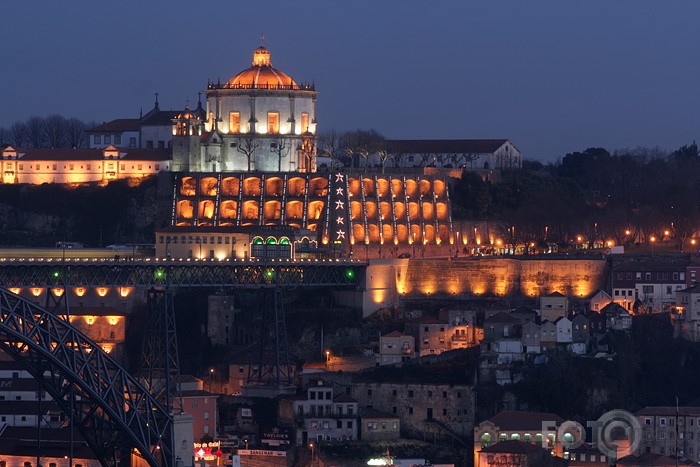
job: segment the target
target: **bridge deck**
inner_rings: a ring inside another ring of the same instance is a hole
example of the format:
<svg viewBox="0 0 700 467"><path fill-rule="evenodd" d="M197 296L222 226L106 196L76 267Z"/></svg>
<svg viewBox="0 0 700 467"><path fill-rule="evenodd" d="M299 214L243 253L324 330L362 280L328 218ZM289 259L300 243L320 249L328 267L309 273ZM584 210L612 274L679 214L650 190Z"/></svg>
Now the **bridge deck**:
<svg viewBox="0 0 700 467"><path fill-rule="evenodd" d="M0 258L0 286L11 288L40 287L149 287L157 286L190 287L324 287L332 286L353 287L360 285L364 277L367 263L351 260L302 260L280 259L258 260L170 260L140 259L132 261L109 259L73 259L59 260L38 258L12 259Z"/></svg>

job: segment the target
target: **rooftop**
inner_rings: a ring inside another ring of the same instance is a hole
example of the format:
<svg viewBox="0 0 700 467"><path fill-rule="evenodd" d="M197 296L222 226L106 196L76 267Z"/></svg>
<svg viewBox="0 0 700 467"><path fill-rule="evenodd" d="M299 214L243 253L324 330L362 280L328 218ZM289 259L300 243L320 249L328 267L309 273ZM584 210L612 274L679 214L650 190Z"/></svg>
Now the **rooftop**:
<svg viewBox="0 0 700 467"><path fill-rule="evenodd" d="M463 139L461 140L386 140L386 144L391 152L398 153L408 154L415 153L467 153L482 154L494 152L504 145L509 140L505 139Z"/></svg>
<svg viewBox="0 0 700 467"><path fill-rule="evenodd" d="M487 421L492 423L502 431L541 430L544 422L553 422L558 426L566 420L553 413L504 410L499 413Z"/></svg>

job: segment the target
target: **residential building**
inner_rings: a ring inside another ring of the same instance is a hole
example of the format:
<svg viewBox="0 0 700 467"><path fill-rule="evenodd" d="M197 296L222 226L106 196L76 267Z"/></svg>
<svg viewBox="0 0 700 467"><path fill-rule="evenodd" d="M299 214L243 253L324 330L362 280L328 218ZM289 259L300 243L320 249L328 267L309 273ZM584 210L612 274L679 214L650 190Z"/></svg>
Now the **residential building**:
<svg viewBox="0 0 700 467"><path fill-rule="evenodd" d="M587 344L590 337L591 332L590 327L590 320L586 315L582 314L576 314L571 318L572 326L572 342L577 343L583 343Z"/></svg>
<svg viewBox="0 0 700 467"><path fill-rule="evenodd" d="M401 430L400 418L396 415L394 415L374 409L366 408L362 410L360 421L360 439L364 441L374 441L395 440L400 438Z"/></svg>
<svg viewBox="0 0 700 467"><path fill-rule="evenodd" d="M550 350L556 348L557 336L557 328L555 323L547 320L541 323L540 328L540 339L542 350Z"/></svg>
<svg viewBox="0 0 700 467"><path fill-rule="evenodd" d="M415 338L411 335L407 335L397 331L392 332L380 337L379 348L379 352L377 356L377 365L385 365L401 363L415 357Z"/></svg>
<svg viewBox="0 0 700 467"><path fill-rule="evenodd" d="M676 292L676 304L672 315L677 334L688 340L696 342L700 340L700 284L696 283L689 287Z"/></svg>
<svg viewBox="0 0 700 467"><path fill-rule="evenodd" d="M182 411L193 416L193 431L194 439L200 441L206 437L216 438L218 434L218 395L204 390L204 381L189 375L181 375L178 381L182 402ZM174 403L174 409L180 409L179 401L177 398Z"/></svg>
<svg viewBox="0 0 700 467"><path fill-rule="evenodd" d="M599 314L605 318L606 324L605 326L607 330L627 330L631 328L632 320L630 313L622 306L615 302L612 302L604 307Z"/></svg>
<svg viewBox="0 0 700 467"><path fill-rule="evenodd" d="M677 291L686 288L686 261L673 262L639 261L629 261L614 267L611 274L611 283L612 295L614 302L622 306L628 311L636 311L640 306L644 311L653 312L660 312L674 305Z"/></svg>
<svg viewBox="0 0 700 467"><path fill-rule="evenodd" d="M540 297L540 317L541 321L547 320L553 322L559 318L568 316L569 306L569 301L567 297L559 292L556 291Z"/></svg>
<svg viewBox="0 0 700 467"><path fill-rule="evenodd" d="M420 317L416 320L406 323L405 328L405 332L412 335L415 339L416 343L416 349L419 356L439 354L450 349L445 335L445 331L447 324L428 315Z"/></svg>
<svg viewBox="0 0 700 467"><path fill-rule="evenodd" d="M606 334L607 330L607 323L605 315L602 310L599 312L593 312L588 316L590 323L590 330L592 335L602 335Z"/></svg>
<svg viewBox="0 0 700 467"><path fill-rule="evenodd" d="M556 332L556 340L557 344L568 344L572 342L572 323L567 317L561 317L556 319L554 323Z"/></svg>
<svg viewBox="0 0 700 467"><path fill-rule="evenodd" d="M700 461L700 407L660 407L647 407L636 412L636 416L643 430L643 434L641 443L636 454L650 453L662 455L678 455L696 461Z"/></svg>
<svg viewBox="0 0 700 467"><path fill-rule="evenodd" d="M361 409L375 409L399 417L401 431L410 436L421 437L444 436L448 434L464 437L473 429L474 419L474 394L472 386L456 384L383 382L379 383L366 380L353 381L351 394L358 402Z"/></svg>
<svg viewBox="0 0 700 467"><path fill-rule="evenodd" d="M103 183L120 179L139 179L170 170L170 155L165 149L141 149L137 148L119 149L112 145L102 149L76 148L15 148L8 146L3 149L0 164L2 175L1 182L7 184L33 184L56 183L74 184L98 182Z"/></svg>
<svg viewBox="0 0 700 467"><path fill-rule="evenodd" d="M353 440L358 438L358 402L344 392L336 394L333 386L322 380L316 380L308 384L304 395L293 402L296 433L296 444L306 446L311 441Z"/></svg>
<svg viewBox="0 0 700 467"><path fill-rule="evenodd" d="M541 344L541 332L540 325L533 322L528 322L522 325L522 336L521 340L524 352L527 353L540 353L542 349Z"/></svg>
<svg viewBox="0 0 700 467"><path fill-rule="evenodd" d="M477 346L484 336L483 332L483 328L479 328L465 323L465 324L448 325L445 329L445 339L448 345L448 349L451 350L470 347Z"/></svg>
<svg viewBox="0 0 700 467"><path fill-rule="evenodd" d="M495 364L506 364L524 359L523 346L521 339L521 330L519 321L508 313L504 312L500 312L484 320L484 338L481 343L482 352L482 356L489 359L495 355Z"/></svg>
<svg viewBox="0 0 700 467"><path fill-rule="evenodd" d="M696 466L699 464L691 460L674 456L668 456L652 453L645 453L638 455L632 455L626 456L616 461L616 466L625 467L668 467L691 466Z"/></svg>
<svg viewBox="0 0 700 467"><path fill-rule="evenodd" d="M500 312L492 316L491 316L484 321L484 341L489 342L495 341L502 338L509 338L518 337L520 332L520 325L519 321L507 312Z"/></svg>
<svg viewBox="0 0 700 467"><path fill-rule="evenodd" d="M599 312L602 308L614 300L612 298L605 290L600 290L590 298L589 303L589 310Z"/></svg>

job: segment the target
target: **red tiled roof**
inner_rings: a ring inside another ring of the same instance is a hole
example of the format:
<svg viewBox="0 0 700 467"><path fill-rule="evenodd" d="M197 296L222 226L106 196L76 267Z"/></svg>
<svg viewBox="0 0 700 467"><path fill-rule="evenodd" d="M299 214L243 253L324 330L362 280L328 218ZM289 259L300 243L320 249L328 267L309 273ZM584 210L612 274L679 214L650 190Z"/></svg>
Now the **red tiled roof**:
<svg viewBox="0 0 700 467"><path fill-rule="evenodd" d="M492 423L502 431L541 430L543 425L541 424L546 421L553 422L558 426L566 420L553 413L539 412L513 411L506 410L499 413L487 421Z"/></svg>
<svg viewBox="0 0 700 467"><path fill-rule="evenodd" d="M394 331L392 332L387 334L381 337L399 337L404 335L404 334L398 331Z"/></svg>
<svg viewBox="0 0 700 467"><path fill-rule="evenodd" d="M106 122L96 127L87 130L87 133L117 133L130 131L131 132L139 131L140 121L139 119L116 119L109 122Z"/></svg>
<svg viewBox="0 0 700 467"><path fill-rule="evenodd" d="M340 394L334 398L334 402L344 402L342 403L351 402L358 402L347 394L346 393L342 393Z"/></svg>
<svg viewBox="0 0 700 467"><path fill-rule="evenodd" d="M462 140L385 140L391 152L408 154L413 153L435 153L439 154L454 153L473 153L478 154L493 153L507 142L507 139L466 139Z"/></svg>
<svg viewBox="0 0 700 467"><path fill-rule="evenodd" d="M27 148L17 150L19 162L26 161L67 161L72 160L81 161L100 161L104 160L104 153L102 149L90 148ZM127 149L119 149L120 154L125 154L118 160L123 160L134 161L138 160L151 161L166 161L172 158L170 152L164 149L152 149L131 148Z"/></svg>
<svg viewBox="0 0 700 467"><path fill-rule="evenodd" d="M183 111L179 110L160 110L155 112L151 115L144 119L141 123L142 126L165 126L172 125L172 120L176 118Z"/></svg>
<svg viewBox="0 0 700 467"><path fill-rule="evenodd" d="M361 416L362 419L373 419L371 418L380 419L399 419L398 415L393 415L376 409L370 408L362 409Z"/></svg>

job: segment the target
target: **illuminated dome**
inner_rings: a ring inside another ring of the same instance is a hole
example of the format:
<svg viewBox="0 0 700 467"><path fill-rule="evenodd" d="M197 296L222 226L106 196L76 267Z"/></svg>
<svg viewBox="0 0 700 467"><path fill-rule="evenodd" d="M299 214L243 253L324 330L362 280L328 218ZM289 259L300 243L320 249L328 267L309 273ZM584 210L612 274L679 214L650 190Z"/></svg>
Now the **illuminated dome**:
<svg viewBox="0 0 700 467"><path fill-rule="evenodd" d="M178 120L183 119L195 119L196 115L191 112L189 108L189 105L186 105L183 113L180 113L177 117Z"/></svg>
<svg viewBox="0 0 700 467"><path fill-rule="evenodd" d="M291 77L271 66L270 53L266 47L260 46L253 52L253 61L251 67L239 73L227 82L226 87L263 87L267 86L272 87L282 86L286 87L291 86L297 86Z"/></svg>

